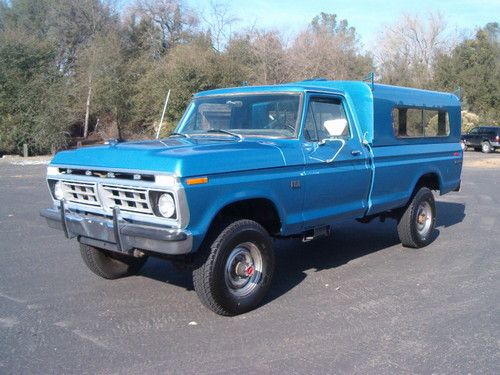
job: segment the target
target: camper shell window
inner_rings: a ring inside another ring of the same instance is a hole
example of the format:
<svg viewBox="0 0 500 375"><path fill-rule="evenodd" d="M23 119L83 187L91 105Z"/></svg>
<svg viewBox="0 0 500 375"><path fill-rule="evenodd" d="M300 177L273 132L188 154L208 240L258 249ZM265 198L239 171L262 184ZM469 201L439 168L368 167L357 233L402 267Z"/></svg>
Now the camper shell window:
<svg viewBox="0 0 500 375"><path fill-rule="evenodd" d="M395 136L399 138L411 138L434 137L447 137L450 133L449 118L447 110L441 110L410 107L395 107L392 112L393 128Z"/></svg>

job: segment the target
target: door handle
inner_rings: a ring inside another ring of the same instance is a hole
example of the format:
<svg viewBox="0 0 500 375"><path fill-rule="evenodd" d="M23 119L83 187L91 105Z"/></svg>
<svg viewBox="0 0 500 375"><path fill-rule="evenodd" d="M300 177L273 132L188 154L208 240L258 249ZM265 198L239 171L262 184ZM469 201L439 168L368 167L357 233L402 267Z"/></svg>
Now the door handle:
<svg viewBox="0 0 500 375"><path fill-rule="evenodd" d="M351 155L356 156L357 156L361 155L361 151L359 150L352 150L351 153Z"/></svg>

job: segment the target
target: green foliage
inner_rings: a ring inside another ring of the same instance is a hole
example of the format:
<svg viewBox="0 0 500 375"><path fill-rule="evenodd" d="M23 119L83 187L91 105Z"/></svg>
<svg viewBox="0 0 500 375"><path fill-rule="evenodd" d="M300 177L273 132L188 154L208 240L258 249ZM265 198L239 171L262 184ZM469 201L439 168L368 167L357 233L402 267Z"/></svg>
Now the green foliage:
<svg viewBox="0 0 500 375"><path fill-rule="evenodd" d="M498 23L490 23L477 32L475 38L465 40L461 43L448 55L441 55L436 64L435 83L436 88L447 90L455 90L457 86L461 88L465 109L478 114L483 122L500 124L500 27Z"/></svg>
<svg viewBox="0 0 500 375"><path fill-rule="evenodd" d="M311 22L311 26L314 32L318 34L326 33L331 36L342 35L346 36L350 39L356 39L356 33L355 28L348 25L348 21L344 19L339 21L336 19L338 18L336 14L332 14L321 12L320 15L314 17Z"/></svg>
<svg viewBox="0 0 500 375"><path fill-rule="evenodd" d="M64 95L65 85L64 80L54 63L56 51L53 45L37 38L19 33L6 32L0 36L0 147L11 152L21 152L23 143L29 143L31 152L37 153L50 151L51 146L59 146L63 144L65 139L65 124L66 100Z"/></svg>
<svg viewBox="0 0 500 375"><path fill-rule="evenodd" d="M473 128L479 125L480 119L480 118L477 114L463 110L461 113L462 123L462 133L466 133L470 131Z"/></svg>
<svg viewBox="0 0 500 375"><path fill-rule="evenodd" d="M0 149L12 152L21 152L23 143L29 143L31 153L44 153L64 145L70 136L81 136L87 122L89 131L105 137L145 138L154 136L168 89L171 94L162 132L165 136L175 127L192 95L200 90L241 85L244 81L251 85L273 84L321 76L332 79L361 79L375 67L371 54L364 52L355 29L335 14L320 13L309 25L288 42L277 30L251 30L236 34L229 31L233 19L224 7L215 8L211 21L200 25L201 16L187 6L187 0L136 0L119 15L113 9L113 0L0 0ZM384 81L453 91L458 85L463 88L466 109L480 115L464 114L464 127L482 122L498 123L500 107L498 100L500 87L499 62L499 25L494 23L486 25L473 39L465 40L449 53L441 44L445 37L439 16L432 20L433 27L423 28L418 18L408 17L397 33L389 33L379 52L388 57L377 66ZM407 45L415 33L423 33L430 48L414 51Z"/></svg>

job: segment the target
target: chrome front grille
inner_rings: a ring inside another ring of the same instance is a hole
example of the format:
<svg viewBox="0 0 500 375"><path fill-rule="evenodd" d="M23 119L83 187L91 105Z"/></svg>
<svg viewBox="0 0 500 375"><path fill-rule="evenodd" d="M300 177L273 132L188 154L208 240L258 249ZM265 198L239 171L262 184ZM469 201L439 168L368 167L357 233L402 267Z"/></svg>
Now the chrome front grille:
<svg viewBox="0 0 500 375"><path fill-rule="evenodd" d="M96 188L96 184L92 183L88 183L68 181L62 181L62 186L64 197L66 201L85 205L100 206L100 203L97 196Z"/></svg>
<svg viewBox="0 0 500 375"><path fill-rule="evenodd" d="M103 202L102 203L106 208L111 209L115 207L119 207L123 211L133 212L150 215L154 215L148 196L147 190L143 188L130 187L126 186L102 185L101 187L100 194Z"/></svg>

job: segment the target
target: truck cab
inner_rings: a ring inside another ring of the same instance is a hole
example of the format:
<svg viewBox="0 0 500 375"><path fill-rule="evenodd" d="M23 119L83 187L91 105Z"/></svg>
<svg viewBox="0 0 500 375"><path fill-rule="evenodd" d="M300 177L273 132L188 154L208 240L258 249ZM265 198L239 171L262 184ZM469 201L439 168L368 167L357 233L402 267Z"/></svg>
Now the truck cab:
<svg viewBox="0 0 500 375"><path fill-rule="evenodd" d="M78 240L83 260L95 274L108 278L122 277L137 272L149 256L160 256L189 265L193 270L194 286L202 302L215 312L224 315L234 315L256 308L270 286L274 267L272 238L302 238L305 242L328 234L338 221L349 219L367 222L377 217L390 217L396 220L401 241L407 247L423 247L432 241L436 215L433 191L441 195L459 189L463 154L460 145L460 101L452 94L352 81L327 81L317 80L271 86L243 87L206 91L194 95L174 133L166 139L136 142L118 142L57 153L48 168L48 184L54 206L41 212L51 226Z"/></svg>

